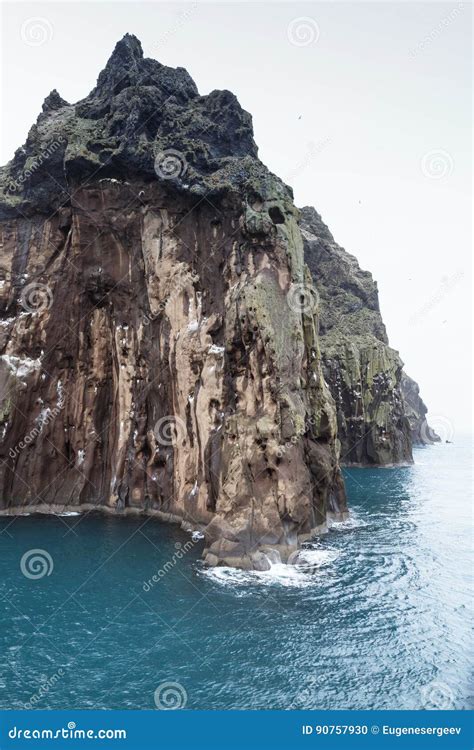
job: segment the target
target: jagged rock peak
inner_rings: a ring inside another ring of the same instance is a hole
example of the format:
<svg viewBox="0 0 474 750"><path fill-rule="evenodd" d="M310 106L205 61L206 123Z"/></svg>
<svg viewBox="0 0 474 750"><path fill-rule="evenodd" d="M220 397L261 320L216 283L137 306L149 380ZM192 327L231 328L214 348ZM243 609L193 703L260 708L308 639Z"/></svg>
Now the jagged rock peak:
<svg viewBox="0 0 474 750"><path fill-rule="evenodd" d="M139 61L143 61L143 50L140 42L134 35L126 34L116 45L105 67L99 75L96 90L103 90L115 80L116 81L127 74L134 73L138 74L139 70ZM111 93L115 93L112 88Z"/></svg>
<svg viewBox="0 0 474 750"><path fill-rule="evenodd" d="M189 192L199 197L251 190L268 186L274 199L292 199L291 190L280 180L275 178L258 159L258 150L253 137L252 117L240 105L235 95L228 90L216 91L201 97L192 78L184 68L171 68L153 59L144 57L140 41L129 33L119 41L90 94L75 105L69 105L54 89L47 97L37 121L30 130L27 141L5 168L0 168L0 219L17 215L31 215L36 211L47 213L66 202L71 190L92 178L103 179L165 181L167 189ZM157 164L157 157L171 153L182 166L171 176Z"/></svg>
<svg viewBox="0 0 474 750"><path fill-rule="evenodd" d="M45 113L52 111L54 111L66 106L70 106L68 102L62 98L56 89L53 89L50 93L45 99L42 106L42 112Z"/></svg>
<svg viewBox="0 0 474 750"><path fill-rule="evenodd" d="M179 67L175 69L164 65L151 58L144 58L142 46L138 38L130 34L126 34L116 45L105 67L99 75L96 88L91 92L91 96L104 96L108 98L116 96L124 89L135 86L153 86L159 89L165 96L177 96L180 101L186 101L199 95L196 85L191 77L184 68Z"/></svg>
<svg viewBox="0 0 474 750"><path fill-rule="evenodd" d="M118 41L110 58L107 64L108 67L118 63L132 63L143 58L143 50L140 40L133 34L126 33L121 40Z"/></svg>

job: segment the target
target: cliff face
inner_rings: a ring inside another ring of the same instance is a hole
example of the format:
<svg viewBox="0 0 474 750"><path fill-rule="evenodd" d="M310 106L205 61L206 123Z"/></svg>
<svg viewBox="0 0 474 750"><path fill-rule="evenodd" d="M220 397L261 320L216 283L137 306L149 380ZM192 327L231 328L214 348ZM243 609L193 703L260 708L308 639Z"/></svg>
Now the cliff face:
<svg viewBox="0 0 474 750"><path fill-rule="evenodd" d="M427 422L426 415L428 410L420 395L420 390L418 384L403 371L401 385L405 406L405 412L409 421L411 432L412 444L427 445L441 441L441 439Z"/></svg>
<svg viewBox="0 0 474 750"><path fill-rule="evenodd" d="M0 501L3 512L15 513L27 505L50 510L99 507L114 512L146 512L205 531L207 563L266 569L276 549L284 558L325 523L328 515L343 517L347 506L338 460L337 422L334 402L324 382L318 338L316 296L304 262L302 239L290 190L259 162L250 119L230 92L219 91L201 97L189 75L144 58L138 39L127 35L118 45L90 96L73 106L52 91L25 144L0 174L1 255L0 260Z"/></svg>
<svg viewBox="0 0 474 750"><path fill-rule="evenodd" d="M405 386L410 381L418 392L418 386L403 373L403 364L398 353L388 346L388 339L380 312L377 286L370 273L361 270L356 259L338 245L319 215L313 208L306 207L301 210L301 225L304 242L305 259L311 271L320 299L320 343L325 377L336 403L339 435L341 442L341 461L346 464L371 465L387 465L412 461L412 433L415 440L427 409L421 400L410 396Z"/></svg>

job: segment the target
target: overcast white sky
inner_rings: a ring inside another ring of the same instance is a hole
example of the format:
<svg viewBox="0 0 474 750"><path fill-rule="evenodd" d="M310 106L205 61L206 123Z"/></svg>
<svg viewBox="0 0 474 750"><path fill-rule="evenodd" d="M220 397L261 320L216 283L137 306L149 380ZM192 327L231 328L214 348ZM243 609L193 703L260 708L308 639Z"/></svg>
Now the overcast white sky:
<svg viewBox="0 0 474 750"><path fill-rule="evenodd" d="M0 163L8 162L37 117L46 94L54 87L71 103L87 95L116 43L127 31L141 38L145 54L171 66L183 66L190 72L202 94L217 88L231 89L252 116L261 159L294 188L296 205L314 204L340 244L357 256L362 267L371 271L378 282L382 311L392 346L401 352L408 373L417 380L433 421L448 420L456 435L471 427L471 351L471 3L358 2L350 3L176 3L106 2L4 3L2 7L2 104L4 113Z"/></svg>

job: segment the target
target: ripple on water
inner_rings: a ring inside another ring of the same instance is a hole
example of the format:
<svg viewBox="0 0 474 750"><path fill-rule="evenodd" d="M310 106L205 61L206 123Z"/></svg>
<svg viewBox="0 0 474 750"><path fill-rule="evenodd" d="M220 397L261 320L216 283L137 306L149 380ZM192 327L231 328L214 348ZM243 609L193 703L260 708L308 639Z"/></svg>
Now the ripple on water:
<svg viewBox="0 0 474 750"><path fill-rule="evenodd" d="M206 569L199 560L201 550L198 545L175 564L176 543L190 540L187 532L149 521L145 536L136 532L144 520L86 514L67 539L58 518L32 518L0 519L0 529L5 527L0 558L0 593L4 596L0 628L0 652L5 654L1 707L20 708L43 678L64 669L62 680L42 698L41 708L154 708L153 694L160 680L173 679L186 687L189 709L284 708L345 709L421 709L438 696L440 683L457 710L472 705L471 607L470 498L467 476L471 461L460 445L458 459L451 450L422 451L427 465L381 473L374 469L348 471L350 515L346 522L330 522L327 534L303 546L298 565L275 565L267 572L248 572L226 568ZM40 545L55 559L54 574L35 583L23 576L20 567L21 554ZM168 572L145 594L142 584L161 568ZM78 601L70 601L71 581L82 589ZM31 636L38 626L45 637Z"/></svg>

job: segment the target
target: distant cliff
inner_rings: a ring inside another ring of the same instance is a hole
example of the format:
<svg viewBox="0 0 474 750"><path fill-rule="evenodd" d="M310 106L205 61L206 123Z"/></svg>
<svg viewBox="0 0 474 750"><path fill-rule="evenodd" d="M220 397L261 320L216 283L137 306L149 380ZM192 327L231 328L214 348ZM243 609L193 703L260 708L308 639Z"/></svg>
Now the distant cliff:
<svg viewBox="0 0 474 750"><path fill-rule="evenodd" d="M441 438L436 433L429 425L426 419L427 407L421 398L418 384L403 371L401 385L405 406L405 411L410 424L412 440L413 444L425 445L440 442Z"/></svg>
<svg viewBox="0 0 474 750"><path fill-rule="evenodd" d="M412 461L412 442L428 442L436 436L427 428L425 416L427 409L420 397L417 384L403 372L403 364L398 353L388 345L388 338L380 311L377 286L370 273L362 270L356 259L337 244L328 228L314 208L306 207L301 210L300 224L304 243L305 260L309 267L319 296L320 344L324 374L337 407L338 433L341 444L341 461L348 465L387 465Z"/></svg>

